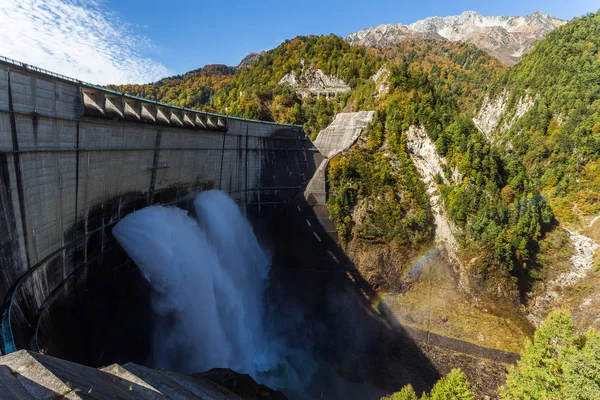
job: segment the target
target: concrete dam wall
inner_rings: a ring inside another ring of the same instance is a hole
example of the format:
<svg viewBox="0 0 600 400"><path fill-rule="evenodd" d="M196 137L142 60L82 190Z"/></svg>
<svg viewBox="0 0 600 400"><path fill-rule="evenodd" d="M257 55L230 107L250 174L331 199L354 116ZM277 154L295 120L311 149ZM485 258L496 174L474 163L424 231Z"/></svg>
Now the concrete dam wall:
<svg viewBox="0 0 600 400"><path fill-rule="evenodd" d="M146 351L149 306L144 301L148 290L136 269L112 236L111 227L128 213L153 204L174 205L189 209L193 195L199 191L215 188L230 193L257 227L268 226L272 217L307 184L323 158L306 137L301 127L246 120L175 107L107 90L11 61L0 61L0 295L3 299L0 348L5 353L22 348L35 350L44 349L57 356L89 364L134 360Z"/></svg>

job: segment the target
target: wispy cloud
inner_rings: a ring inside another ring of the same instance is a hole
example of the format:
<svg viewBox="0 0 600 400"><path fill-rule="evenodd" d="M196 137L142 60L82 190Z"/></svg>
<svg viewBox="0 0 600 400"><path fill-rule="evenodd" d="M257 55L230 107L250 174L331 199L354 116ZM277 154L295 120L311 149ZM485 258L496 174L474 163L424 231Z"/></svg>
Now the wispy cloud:
<svg viewBox="0 0 600 400"><path fill-rule="evenodd" d="M136 32L136 28L105 8L101 3L91 0L0 0L0 54L24 62L59 73L96 84L117 83L141 83L154 81L171 73L164 65L146 56L152 48L152 43L144 36Z"/></svg>

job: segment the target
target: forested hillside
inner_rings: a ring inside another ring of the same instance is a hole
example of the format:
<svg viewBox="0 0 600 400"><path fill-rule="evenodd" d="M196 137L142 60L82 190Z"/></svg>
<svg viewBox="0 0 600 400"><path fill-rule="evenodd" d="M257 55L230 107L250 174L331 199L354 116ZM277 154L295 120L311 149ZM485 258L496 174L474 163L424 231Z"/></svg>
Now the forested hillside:
<svg viewBox="0 0 600 400"><path fill-rule="evenodd" d="M405 133L411 126L423 126L436 146L439 154L448 160L445 176L450 180L445 184L441 177L438 181L450 219L460 228L460 237L465 253L477 258L476 270L483 275L512 275L525 285L536 255L540 235L552 225L552 212L534 184L530 182L522 162L517 157L507 157L502 150L491 145L477 129L471 120L475 105L486 89L486 83L506 70L483 52L464 45L457 47L447 44L424 43L414 43L384 51L390 59L397 62L391 65L389 76L389 93L378 105L378 121L371 129L379 129L380 148L371 151L392 151L398 158L406 160ZM397 214L375 209L378 235L371 235L379 240L395 240L412 248L419 240L406 240L413 231L420 238L431 229L431 221L425 218L417 218L417 224L409 218L399 219L408 226L392 229L399 224ZM330 170L331 194L330 202L334 217L342 234L349 240L347 225L354 222L346 217L362 197L372 195L379 199L381 193L358 193L351 202L345 192L352 190L347 181L339 180L335 162ZM419 199L423 186L411 184L404 187ZM358 237L366 228L363 222L357 231ZM357 158L359 153L356 149L347 156ZM389 209L402 202L392 201ZM407 171L401 171L402 176L411 176ZM364 182L372 177L363 177Z"/></svg>
<svg viewBox="0 0 600 400"><path fill-rule="evenodd" d="M182 75L165 78L155 83L151 84L138 85L134 84L124 85L108 85L109 88L141 97L147 98L169 104L185 107L201 109L205 104L209 103L215 92L232 79L236 72L235 68L223 65L213 64L187 73Z"/></svg>
<svg viewBox="0 0 600 400"><path fill-rule="evenodd" d="M503 139L511 143L514 153L528 166L527 173L550 199L558 216L565 221L575 221L581 215L599 214L600 210L600 167L597 160L600 155L600 14L592 14L576 19L560 29L550 33L545 39L537 43L532 51L517 65L495 83L493 93L497 95L506 88L510 93L505 121L513 116L518 100L527 96L535 99L534 106L503 135Z"/></svg>
<svg viewBox="0 0 600 400"><path fill-rule="evenodd" d="M249 68L238 69L222 66L208 66L180 77L167 78L154 84L112 86L117 90L138 95L143 93L145 97L186 107L247 118L304 125L307 133L313 137L333 120L333 116L351 102L355 109L374 109L373 96L374 84L370 78L384 62L374 51L352 46L335 35L324 36L297 37L260 56ZM350 93L341 95L329 100L310 96L304 99L290 87L278 84L283 76L291 71L300 72L302 65L313 66L327 74L341 79L353 89Z"/></svg>
<svg viewBox="0 0 600 400"><path fill-rule="evenodd" d="M436 145L438 154L448 160L445 174L449 181L437 180L448 215L458 228L464 256L474 262L474 272L486 279L491 276L512 276L523 296L539 273L540 239L557 225L555 214L560 221L576 221L580 215L597 215L600 210L600 182L598 164L600 152L600 47L600 15L592 14L573 21L548 35L515 67L505 70L492 59L468 50L459 51L448 44L406 42L398 47L382 50L380 55L389 60L389 93L377 103L378 117L370 132L370 139L377 128L379 144L388 155L391 149L402 160L405 155L405 133L411 125L423 125ZM338 171L336 162L330 168L331 192L330 203L338 228L346 240L351 240L352 213L363 198L384 198L385 189L371 190L364 182L374 179L377 175L348 172L362 155L373 151L372 138L369 145L345 155L350 160L343 164L344 175ZM384 241L395 240L413 247L427 236L430 220L423 213L401 218L404 226L398 227L397 213L387 211L401 206L408 199L398 190L398 200L393 200L388 208L373 208L354 233L357 238ZM507 109L497 127L510 126L506 132L497 132L501 140L491 142L473 123L474 107L487 95L492 98L505 92L509 93ZM523 98L530 98L533 105L521 119L515 113ZM423 189L415 184L406 188L418 199ZM364 235L371 224L376 234ZM410 168L401 172L403 176L411 176ZM504 288L510 289L510 278ZM363 156L367 163L374 163Z"/></svg>

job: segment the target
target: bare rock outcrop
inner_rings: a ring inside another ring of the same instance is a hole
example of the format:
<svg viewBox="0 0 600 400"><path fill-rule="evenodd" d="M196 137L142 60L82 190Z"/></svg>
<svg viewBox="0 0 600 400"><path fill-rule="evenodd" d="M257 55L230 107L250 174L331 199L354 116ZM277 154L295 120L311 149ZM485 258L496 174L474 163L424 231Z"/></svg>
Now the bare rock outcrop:
<svg viewBox="0 0 600 400"><path fill-rule="evenodd" d="M475 125L484 135L490 142L496 142L498 133L500 135L506 132L512 127L515 122L528 112L535 102L535 98L529 95L519 98L517 105L512 109L508 110L507 106L510 93L506 90L499 95L492 99L486 95L483 102L481 109L473 119Z"/></svg>
<svg viewBox="0 0 600 400"><path fill-rule="evenodd" d="M388 80L390 72L385 63L370 79L376 84L377 94L378 97L387 94L389 91L389 85Z"/></svg>
<svg viewBox="0 0 600 400"><path fill-rule="evenodd" d="M573 245L575 252L571 258L571 268L567 271L560 274L546 284L544 292L536 298L534 302L529 308L529 312L527 317L534 325L539 326L543 320L545 312L560 300L562 296L562 292L565 288L572 287L584 279L587 273L591 270L594 265L594 255L600 249L600 245L590 238L580 233L566 230Z"/></svg>
<svg viewBox="0 0 600 400"><path fill-rule="evenodd" d="M436 243L445 249L447 258L459 273L459 284L461 288L468 289L468 281L459 252L459 245L454 234L455 228L446 215L445 209L441 195L436 183L436 176L441 177L445 184L450 184L444 173L443 165L447 164L447 161L437 153L435 145L428 135L423 127L416 126L412 126L406 131L407 141L407 146L410 156L427 188L427 192L429 196L436 225L435 236Z"/></svg>
<svg viewBox="0 0 600 400"><path fill-rule="evenodd" d="M294 71L285 74L279 82L280 85L289 85L298 93L303 97L307 97L308 95L325 96L327 97L349 92L351 89L344 81L334 76L327 75L321 70L314 66L310 66L305 69L303 65L302 73L298 74Z"/></svg>
<svg viewBox="0 0 600 400"><path fill-rule="evenodd" d="M368 28L348 35L346 39L349 43L381 48L395 45L408 40L424 39L471 43L508 65L513 65L518 62L523 55L531 49L536 41L542 38L549 32L565 24L567 22L542 13L537 12L524 16L511 17L507 16L484 16L474 11L466 11L459 15L444 17L430 17L408 25L382 25L372 28Z"/></svg>
<svg viewBox="0 0 600 400"><path fill-rule="evenodd" d="M265 51L261 51L260 53L253 52L244 57L237 67L238 70L248 69L265 54Z"/></svg>

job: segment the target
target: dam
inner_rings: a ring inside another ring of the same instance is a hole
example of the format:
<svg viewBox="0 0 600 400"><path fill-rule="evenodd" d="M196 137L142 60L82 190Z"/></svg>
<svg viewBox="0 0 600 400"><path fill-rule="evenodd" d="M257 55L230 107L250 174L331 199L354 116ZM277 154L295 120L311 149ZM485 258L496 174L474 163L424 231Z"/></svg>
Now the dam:
<svg viewBox="0 0 600 400"><path fill-rule="evenodd" d="M113 91L3 58L0 65L0 288L1 307L0 352L8 357L5 363L15 372L20 364L41 364L63 382L105 382L96 367L125 378L128 373L149 378L155 372L141 369L148 361L152 328L151 289L132 260L116 240L111 229L128 214L151 205L177 206L192 213L196 193L216 188L230 195L251 223L258 238L272 256L268 295L269 328L308 354L311 373L311 380L294 398L376 398L411 382L417 390L426 390L440 377L406 330L383 308L374 289L367 284L337 244L337 235L325 205L327 189L326 172L328 158L353 145L373 113L341 113L327 132L331 137L311 143L300 126L249 120L177 107ZM78 363L65 366L61 360Z"/></svg>
<svg viewBox="0 0 600 400"><path fill-rule="evenodd" d="M179 205L186 210L195 192L214 188L226 191L259 226L268 226L270 217L309 181L321 156L304 134L301 127L246 120L179 108L114 92L43 71L31 66L5 60L0 65L0 165L2 180L0 199L2 210L0 228L0 296L5 299L2 322L2 352L7 353L23 348L48 351L61 355L60 344L52 341L53 333L74 331L57 326L58 319L51 316L64 314L65 298L72 304L76 296L108 294L116 300L125 292L136 292L114 282L129 282L132 269L111 236L110 228L128 213L149 205ZM68 353L81 355L86 353L74 346L74 338L64 338L71 349ZM94 318L112 314L109 310L98 310ZM102 361L84 357L78 361L96 364ZM104 286L103 277L112 276L110 286ZM96 326L106 325L96 320Z"/></svg>

